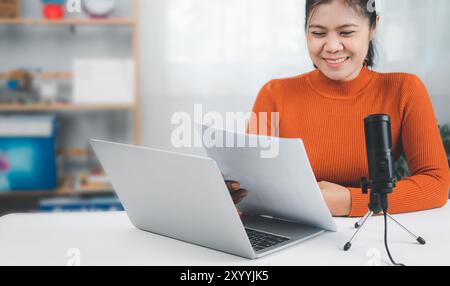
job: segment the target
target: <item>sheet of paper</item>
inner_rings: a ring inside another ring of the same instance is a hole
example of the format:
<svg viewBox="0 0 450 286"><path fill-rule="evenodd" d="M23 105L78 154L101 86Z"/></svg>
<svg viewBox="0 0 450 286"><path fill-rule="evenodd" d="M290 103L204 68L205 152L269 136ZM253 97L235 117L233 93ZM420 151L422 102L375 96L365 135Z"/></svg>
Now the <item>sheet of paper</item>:
<svg viewBox="0 0 450 286"><path fill-rule="evenodd" d="M271 140L272 144L278 144L277 154L271 158L263 158L262 153L268 149L260 145L253 147L220 147L214 146L210 147L204 146L206 152L209 157L216 161L225 179L240 181L241 187L248 190L249 194L238 206L245 214L266 215L303 223L331 231L337 230L335 223L319 189L307 155L302 140L298 139L268 138L269 137L233 133L204 126L196 126L201 130L213 130L223 138L231 138L233 142L249 142L253 139L262 140Z"/></svg>

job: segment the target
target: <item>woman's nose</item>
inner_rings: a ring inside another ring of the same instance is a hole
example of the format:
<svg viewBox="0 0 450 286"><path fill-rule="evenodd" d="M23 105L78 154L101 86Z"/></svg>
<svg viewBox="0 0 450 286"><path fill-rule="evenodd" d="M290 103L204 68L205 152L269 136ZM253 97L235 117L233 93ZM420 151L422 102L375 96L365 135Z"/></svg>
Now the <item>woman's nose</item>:
<svg viewBox="0 0 450 286"><path fill-rule="evenodd" d="M325 45L324 50L329 53L335 53L343 50L344 46L343 45L338 39L334 37L330 37L326 42Z"/></svg>

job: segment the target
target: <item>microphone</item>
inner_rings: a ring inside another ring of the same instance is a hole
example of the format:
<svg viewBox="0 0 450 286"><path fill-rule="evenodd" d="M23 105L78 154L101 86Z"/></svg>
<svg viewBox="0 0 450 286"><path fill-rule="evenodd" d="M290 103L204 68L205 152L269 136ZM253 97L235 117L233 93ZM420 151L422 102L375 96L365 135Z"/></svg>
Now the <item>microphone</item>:
<svg viewBox="0 0 450 286"><path fill-rule="evenodd" d="M385 114L376 114L368 116L364 120L365 141L367 156L369 176L369 181L366 177L361 178L361 186L363 194L367 194L371 188L368 207L369 209L368 213L357 222L355 224L356 231L350 240L344 246L344 251L348 251L351 247L354 240L368 220L374 214L384 213L384 242L387 253L393 265L401 266L405 264L395 262L389 250L387 239L387 218L389 218L405 230L418 242L422 245L426 243L422 237L417 236L406 228L388 213L388 195L393 192L397 181L394 175L392 152L392 138L390 117Z"/></svg>
<svg viewBox="0 0 450 286"><path fill-rule="evenodd" d="M391 148L392 148L391 122L389 116L385 114L373 114L364 119L365 139L369 175L370 181L363 177L361 180L362 193L368 194L368 189L371 188L369 208L373 213L377 214L383 211L387 213L388 205L387 195L392 193L396 185L396 179L394 175L393 161Z"/></svg>

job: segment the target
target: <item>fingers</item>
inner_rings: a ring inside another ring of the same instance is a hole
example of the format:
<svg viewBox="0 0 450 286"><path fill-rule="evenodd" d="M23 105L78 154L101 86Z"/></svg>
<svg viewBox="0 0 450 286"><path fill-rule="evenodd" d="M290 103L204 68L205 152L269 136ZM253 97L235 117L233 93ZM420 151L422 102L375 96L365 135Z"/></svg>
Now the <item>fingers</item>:
<svg viewBox="0 0 450 286"><path fill-rule="evenodd" d="M248 190L244 189L238 189L240 190L233 191L231 194L232 199L234 203L235 204L239 204L248 194Z"/></svg>
<svg viewBox="0 0 450 286"><path fill-rule="evenodd" d="M236 208L237 211L239 216L242 217L243 215L242 210L241 212L239 208Z"/></svg>
<svg viewBox="0 0 450 286"><path fill-rule="evenodd" d="M240 183L236 181L228 180L225 181L225 182L229 191L232 192L236 191L240 189Z"/></svg>
<svg viewBox="0 0 450 286"><path fill-rule="evenodd" d="M236 181L230 180L225 180L226 185L229 191L231 196L234 203L235 204L239 204L248 194L248 190L244 189L242 189L240 183Z"/></svg>

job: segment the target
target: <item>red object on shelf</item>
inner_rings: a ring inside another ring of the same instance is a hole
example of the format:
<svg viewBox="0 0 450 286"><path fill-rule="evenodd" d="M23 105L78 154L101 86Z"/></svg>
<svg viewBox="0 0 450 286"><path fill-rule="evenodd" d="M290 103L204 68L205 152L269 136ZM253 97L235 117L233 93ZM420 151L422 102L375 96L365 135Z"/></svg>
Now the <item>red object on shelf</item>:
<svg viewBox="0 0 450 286"><path fill-rule="evenodd" d="M53 20L60 19L64 18L64 9L62 5L56 4L44 4L43 9L43 14L46 19L51 19Z"/></svg>
<svg viewBox="0 0 450 286"><path fill-rule="evenodd" d="M0 155L0 172L5 172L9 170L9 162L8 162L7 158L2 155Z"/></svg>

